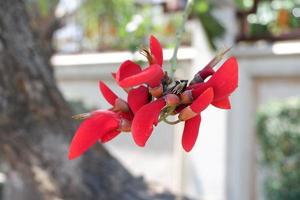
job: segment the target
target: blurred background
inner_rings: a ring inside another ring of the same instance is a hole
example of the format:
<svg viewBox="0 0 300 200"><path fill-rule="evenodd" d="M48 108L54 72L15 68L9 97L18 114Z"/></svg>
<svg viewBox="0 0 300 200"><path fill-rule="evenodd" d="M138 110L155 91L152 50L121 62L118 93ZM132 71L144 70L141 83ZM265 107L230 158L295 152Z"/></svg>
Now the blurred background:
<svg viewBox="0 0 300 200"><path fill-rule="evenodd" d="M194 0L193 10L186 27L178 57L179 65L175 77L189 79L213 57L218 50L233 46L230 54L237 57L239 64L239 88L232 96L232 110L225 111L210 107L203 113L199 137L193 151L187 155L181 148L182 125L171 126L164 124L159 125L145 148L140 148L135 145L130 135L123 134L104 146L136 176L142 176L154 187L201 200L300 200L300 0ZM103 80L117 93L125 98L125 94L113 81L110 73L117 70L121 62L127 59L141 60L143 58L136 52L143 46L147 46L149 35L153 33L160 41L164 49L164 66L167 71L174 44L176 29L181 21L181 15L187 0L25 0L33 29L39 37L45 53L53 67L59 87L76 114L96 108L108 108L109 106L98 91L98 81ZM0 172L0 193L6 182L6 175Z"/></svg>

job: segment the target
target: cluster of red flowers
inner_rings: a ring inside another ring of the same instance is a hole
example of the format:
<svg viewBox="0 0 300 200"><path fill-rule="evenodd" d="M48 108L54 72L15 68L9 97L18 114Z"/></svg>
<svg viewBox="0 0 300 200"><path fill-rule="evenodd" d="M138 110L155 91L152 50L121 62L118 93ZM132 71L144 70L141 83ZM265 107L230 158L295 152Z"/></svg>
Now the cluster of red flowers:
<svg viewBox="0 0 300 200"><path fill-rule="evenodd" d="M143 147L151 135L153 129L160 121L164 121L170 124L185 122L182 138L182 145L185 151L189 152L193 147L196 141L198 135L201 118L201 112L211 104L216 107L223 109L231 109L229 98L230 94L237 88L238 80L238 65L236 59L232 57L226 60L216 72L213 68L221 59L224 53L216 57L204 68L198 72L190 83L186 80L172 80L167 73L163 71L163 55L161 46L158 40L154 36L150 36L150 49L144 49L140 52L147 57L149 65L143 70L141 66L130 60L123 62L117 72L112 74L117 84L125 90L128 94L126 101L117 96L104 82L99 81L99 87L104 97L112 107L107 110L97 110L87 113L76 115L75 118L84 119L74 136L70 146L69 159L73 159L79 156L98 141L102 143L108 142L122 132L132 132L133 139L137 145ZM169 115L178 115L178 120L174 122L170 122L167 118Z"/></svg>

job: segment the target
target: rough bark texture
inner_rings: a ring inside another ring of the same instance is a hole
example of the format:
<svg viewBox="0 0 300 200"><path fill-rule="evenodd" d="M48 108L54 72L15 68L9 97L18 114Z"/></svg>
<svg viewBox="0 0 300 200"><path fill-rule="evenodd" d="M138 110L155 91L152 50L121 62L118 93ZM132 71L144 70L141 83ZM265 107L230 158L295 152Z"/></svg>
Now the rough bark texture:
<svg viewBox="0 0 300 200"><path fill-rule="evenodd" d="M6 191L7 199L28 199L32 200L47 199L65 199L80 200L99 199L108 200L115 199L119 200L174 199L173 195L166 193L159 195L153 193L141 178L135 178L99 144L80 159L73 161L67 161L67 147L76 127L70 119L71 113L69 108L56 86L53 71L39 49L29 24L23 1L19 0L0 0L0 149L1 161L5 161L8 180Z"/></svg>

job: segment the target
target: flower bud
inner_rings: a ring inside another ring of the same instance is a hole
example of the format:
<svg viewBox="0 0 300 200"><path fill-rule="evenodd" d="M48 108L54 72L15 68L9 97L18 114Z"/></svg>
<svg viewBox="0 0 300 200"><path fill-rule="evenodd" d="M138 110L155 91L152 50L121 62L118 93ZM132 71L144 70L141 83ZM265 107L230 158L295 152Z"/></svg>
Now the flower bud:
<svg viewBox="0 0 300 200"><path fill-rule="evenodd" d="M188 106L186 107L180 112L178 117L181 121L185 121L190 119L196 116L197 115L199 114L197 113L196 113L189 107L191 106Z"/></svg>
<svg viewBox="0 0 300 200"><path fill-rule="evenodd" d="M181 102L181 103L185 104L189 104L192 103L193 99L193 98L191 90L188 90L184 91L184 92L180 94Z"/></svg>
<svg viewBox="0 0 300 200"><path fill-rule="evenodd" d="M168 94L164 96L164 98L166 102L167 105L170 106L175 106L179 104L180 102L180 98L175 94Z"/></svg>
<svg viewBox="0 0 300 200"><path fill-rule="evenodd" d="M163 92L163 87L161 83L159 86L152 88L149 87L149 93L154 97L158 98L162 96Z"/></svg>

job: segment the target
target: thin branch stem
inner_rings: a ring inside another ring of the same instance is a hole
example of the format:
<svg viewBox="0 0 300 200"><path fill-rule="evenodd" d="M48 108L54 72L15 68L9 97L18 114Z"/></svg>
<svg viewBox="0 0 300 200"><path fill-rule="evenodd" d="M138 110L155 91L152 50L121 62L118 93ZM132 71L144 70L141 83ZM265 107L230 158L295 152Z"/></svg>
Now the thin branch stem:
<svg viewBox="0 0 300 200"><path fill-rule="evenodd" d="M173 125L177 124L181 122L181 120L177 119L179 120L174 121L170 121L166 118L165 117L164 122L168 124Z"/></svg>
<svg viewBox="0 0 300 200"><path fill-rule="evenodd" d="M181 43L182 38L182 34L183 34L186 22L191 11L192 10L193 0L188 0L187 3L187 4L183 13L183 18L180 26L177 30L176 37L176 41L174 49L173 55L170 61L171 65L170 74L171 79L175 78L174 77L174 74L176 70L177 66L177 55L179 47Z"/></svg>

